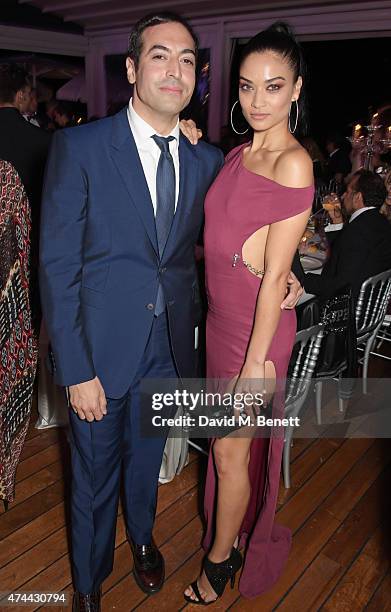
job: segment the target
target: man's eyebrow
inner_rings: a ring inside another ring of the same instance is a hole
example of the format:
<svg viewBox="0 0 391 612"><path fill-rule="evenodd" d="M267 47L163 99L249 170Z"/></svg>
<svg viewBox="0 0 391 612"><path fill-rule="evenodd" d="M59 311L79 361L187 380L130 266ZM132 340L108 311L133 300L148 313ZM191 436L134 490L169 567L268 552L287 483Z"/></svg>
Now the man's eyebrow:
<svg viewBox="0 0 391 612"><path fill-rule="evenodd" d="M161 50L169 53L172 51L164 45L156 44L149 49L148 54L155 50ZM195 53L194 49L184 49L179 53L184 54L193 54L195 57Z"/></svg>

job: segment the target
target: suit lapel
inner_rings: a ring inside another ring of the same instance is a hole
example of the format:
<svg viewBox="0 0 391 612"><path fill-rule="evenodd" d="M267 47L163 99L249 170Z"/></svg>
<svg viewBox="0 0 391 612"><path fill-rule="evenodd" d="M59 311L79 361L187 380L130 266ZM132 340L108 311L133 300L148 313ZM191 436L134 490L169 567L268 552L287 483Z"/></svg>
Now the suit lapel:
<svg viewBox="0 0 391 612"><path fill-rule="evenodd" d="M158 255L158 250L154 214L152 202L142 166L132 133L128 121L126 107L122 111L113 117L112 150L112 158L128 191L130 197L144 225L146 232L155 251Z"/></svg>
<svg viewBox="0 0 391 612"><path fill-rule="evenodd" d="M193 145L184 137L180 134L179 147L179 192L176 210L171 228L163 255L167 255L167 252L175 248L175 244L182 227L185 222L186 215L190 213L195 199L198 183L198 168L199 162Z"/></svg>

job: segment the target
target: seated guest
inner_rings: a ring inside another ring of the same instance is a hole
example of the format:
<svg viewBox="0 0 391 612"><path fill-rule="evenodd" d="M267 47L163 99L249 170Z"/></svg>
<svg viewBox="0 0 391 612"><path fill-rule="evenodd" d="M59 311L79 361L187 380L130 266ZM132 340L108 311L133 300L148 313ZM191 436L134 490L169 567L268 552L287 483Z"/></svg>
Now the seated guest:
<svg viewBox="0 0 391 612"><path fill-rule="evenodd" d="M338 199L334 210L329 212L332 222L330 228L335 230L327 233L331 249L331 254L320 275L312 273L302 274L301 278L306 292L324 297L330 296L347 284L351 284L354 298L358 296L362 283L370 277L391 268L391 226L384 216L379 211L386 198L387 194L383 180L375 173L364 170L358 170L352 177L342 198L343 209L350 220L345 224L339 223L338 209L340 205Z"/></svg>
<svg viewBox="0 0 391 612"><path fill-rule="evenodd" d="M329 177L330 180L334 179L338 183L343 183L344 179L351 171L352 164L350 160L347 140L344 137L337 133L330 133L326 140L326 148L329 156L327 164Z"/></svg>

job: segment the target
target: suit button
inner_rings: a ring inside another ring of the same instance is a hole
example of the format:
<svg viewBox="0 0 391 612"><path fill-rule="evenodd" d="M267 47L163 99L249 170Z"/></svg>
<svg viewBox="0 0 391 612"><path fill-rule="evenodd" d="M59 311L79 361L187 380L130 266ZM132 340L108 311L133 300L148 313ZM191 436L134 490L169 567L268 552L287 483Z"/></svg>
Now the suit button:
<svg viewBox="0 0 391 612"><path fill-rule="evenodd" d="M146 308L151 311L152 310L154 310L154 304L152 303L150 303L146 305Z"/></svg>
<svg viewBox="0 0 391 612"><path fill-rule="evenodd" d="M162 273L166 272L167 268L166 267L162 267L160 270L161 274Z"/></svg>

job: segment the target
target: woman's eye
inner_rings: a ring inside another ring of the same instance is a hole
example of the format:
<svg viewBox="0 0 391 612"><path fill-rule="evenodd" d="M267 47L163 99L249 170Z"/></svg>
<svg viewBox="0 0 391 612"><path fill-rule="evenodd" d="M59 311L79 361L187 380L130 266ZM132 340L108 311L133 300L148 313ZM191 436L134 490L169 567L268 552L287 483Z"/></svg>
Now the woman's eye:
<svg viewBox="0 0 391 612"><path fill-rule="evenodd" d="M269 91L278 91L281 87L280 85L276 84L270 84L267 89Z"/></svg>
<svg viewBox="0 0 391 612"><path fill-rule="evenodd" d="M243 83L239 85L239 88L243 91L249 91L251 88L251 86L247 84Z"/></svg>

